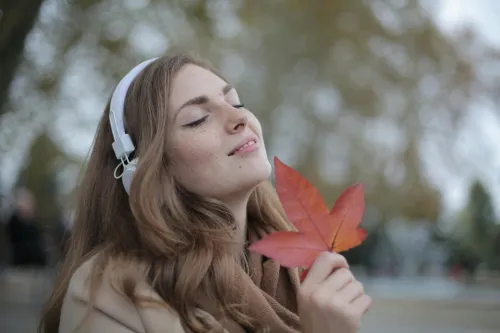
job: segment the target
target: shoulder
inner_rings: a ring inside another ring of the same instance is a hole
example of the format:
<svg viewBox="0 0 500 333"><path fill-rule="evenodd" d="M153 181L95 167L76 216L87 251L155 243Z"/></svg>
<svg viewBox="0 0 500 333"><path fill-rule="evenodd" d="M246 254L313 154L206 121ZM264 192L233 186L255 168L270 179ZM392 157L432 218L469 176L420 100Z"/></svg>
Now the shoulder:
<svg viewBox="0 0 500 333"><path fill-rule="evenodd" d="M112 269L104 268L100 279L91 292L90 286L97 260L97 255L85 262L76 270L71 278L63 303L60 322L60 333L80 332L75 330L81 328L81 332L133 333L152 333L163 332L180 333L184 332L179 318L173 310L164 306L138 306L118 290L113 283L114 276ZM138 283L135 293L141 298L161 300L154 290L144 283Z"/></svg>

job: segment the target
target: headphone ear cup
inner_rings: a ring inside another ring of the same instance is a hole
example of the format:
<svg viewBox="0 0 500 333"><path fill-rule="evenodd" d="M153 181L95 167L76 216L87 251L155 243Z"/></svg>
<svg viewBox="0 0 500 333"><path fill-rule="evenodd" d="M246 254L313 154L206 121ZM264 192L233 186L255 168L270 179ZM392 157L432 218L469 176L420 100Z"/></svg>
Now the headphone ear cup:
<svg viewBox="0 0 500 333"><path fill-rule="evenodd" d="M134 173L135 173L138 161L137 157L136 159L134 159L124 167L123 173L122 176L122 182L126 192L129 194L130 189Z"/></svg>

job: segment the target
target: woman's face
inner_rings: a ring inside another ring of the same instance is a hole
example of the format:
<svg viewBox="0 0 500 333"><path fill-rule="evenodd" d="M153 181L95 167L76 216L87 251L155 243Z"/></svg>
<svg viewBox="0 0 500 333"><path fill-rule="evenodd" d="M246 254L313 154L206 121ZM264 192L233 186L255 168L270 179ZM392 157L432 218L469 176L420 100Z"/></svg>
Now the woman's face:
<svg viewBox="0 0 500 333"><path fill-rule="evenodd" d="M256 186L270 176L271 166L268 160L259 122L251 112L243 107L236 91L222 79L208 70L195 65L190 64L184 66L174 78L169 101L170 127L169 153L172 161L172 171L176 180L189 191L223 201L234 200L249 194Z"/></svg>

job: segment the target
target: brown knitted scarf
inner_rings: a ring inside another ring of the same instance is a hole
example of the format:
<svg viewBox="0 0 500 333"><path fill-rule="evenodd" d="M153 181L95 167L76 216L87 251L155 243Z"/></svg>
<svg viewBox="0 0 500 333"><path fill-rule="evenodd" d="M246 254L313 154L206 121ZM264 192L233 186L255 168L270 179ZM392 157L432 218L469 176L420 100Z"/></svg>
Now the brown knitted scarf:
<svg viewBox="0 0 500 333"><path fill-rule="evenodd" d="M300 323L297 314L297 307L296 296L300 282L298 270L282 268L276 261L251 252L248 256L249 266L249 275L241 267L238 271L238 283L234 285L232 293L233 297L232 301L239 304L243 303L245 313L256 320L259 326L267 328L270 333L295 333L300 332ZM229 333L245 333L245 329L233 320L226 319L220 323ZM250 244L264 236L266 232L257 230L249 231L248 240ZM212 314L216 313L213 303L209 301L203 303L205 309Z"/></svg>

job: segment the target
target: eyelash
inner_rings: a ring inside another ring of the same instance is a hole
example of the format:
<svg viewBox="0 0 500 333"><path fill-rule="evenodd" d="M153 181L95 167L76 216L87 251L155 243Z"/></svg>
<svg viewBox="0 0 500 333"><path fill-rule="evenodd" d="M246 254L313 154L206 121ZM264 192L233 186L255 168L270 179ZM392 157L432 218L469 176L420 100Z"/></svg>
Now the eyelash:
<svg viewBox="0 0 500 333"><path fill-rule="evenodd" d="M205 122L208 117L208 115L207 115L191 123L184 125L187 127L193 128L197 127L201 125ZM233 107L239 109L244 107L244 104L236 104L238 105L233 105Z"/></svg>
<svg viewBox="0 0 500 333"><path fill-rule="evenodd" d="M205 122L205 120L209 117L207 116L209 115L205 116L191 123L185 125L186 127L190 127L193 128L199 126L203 123Z"/></svg>

